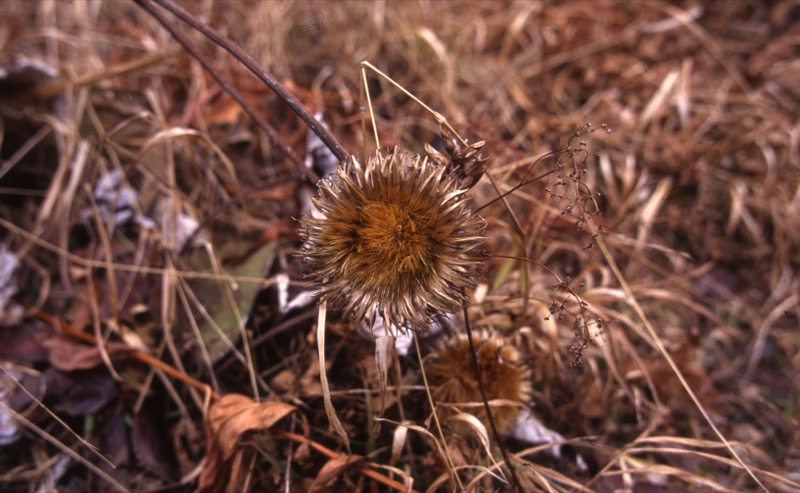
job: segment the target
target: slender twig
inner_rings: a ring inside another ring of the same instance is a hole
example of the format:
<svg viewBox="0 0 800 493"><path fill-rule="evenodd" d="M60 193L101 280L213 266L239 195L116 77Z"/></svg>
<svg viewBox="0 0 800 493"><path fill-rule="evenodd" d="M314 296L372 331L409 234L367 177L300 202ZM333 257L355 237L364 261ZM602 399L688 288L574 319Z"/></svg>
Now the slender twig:
<svg viewBox="0 0 800 493"><path fill-rule="evenodd" d="M295 442L308 445L316 450L332 459L342 458L342 455L307 437L279 428L275 428L271 430L277 435L282 436ZM395 489L399 491L414 493L420 493L414 489L410 489L406 486L371 469L366 465L359 465L355 468L364 475Z"/></svg>
<svg viewBox="0 0 800 493"><path fill-rule="evenodd" d="M466 332L471 355L472 362L483 404L492 433L494 439L511 474L512 482L519 493L524 491L516 472L516 467L512 464L508 452L503 444L495 423L484 387L481 370L478 361L468 314L467 304L462 304Z"/></svg>
<svg viewBox="0 0 800 493"><path fill-rule="evenodd" d="M109 66L100 71L94 72L74 78L65 77L52 82L43 83L27 87L20 93L9 91L17 103L27 102L33 100L43 100L57 96L69 89L93 85L101 81L139 70L145 67L162 61L167 56L162 53L152 53L137 59L128 61L115 65Z"/></svg>
<svg viewBox="0 0 800 493"><path fill-rule="evenodd" d="M166 363L143 351L137 350L133 350L127 355L132 358L162 371L166 374L192 387L204 392L210 392L212 398L216 400L220 397L218 393L212 391L208 385L193 378L187 374L178 370ZM99 345L98 340L92 335L81 331L64 322L56 317L32 307L27 307L35 311L31 315L72 337L92 345Z"/></svg>
<svg viewBox="0 0 800 493"><path fill-rule="evenodd" d="M253 58L231 40L198 19L192 14L170 0L153 0L153 2L168 10L215 43L223 48L239 61L260 80L269 87L301 118L311 131L313 131L332 152L340 162L346 161L350 155L327 128L316 119L300 102L296 97L292 94L274 77ZM151 0L134 0L144 7Z"/></svg>
<svg viewBox="0 0 800 493"><path fill-rule="evenodd" d="M104 480L117 491L125 493L130 493L130 490L118 481L110 474L81 455L80 453L58 439L48 431L41 428L4 402L0 400L0 407L6 416L10 416L31 431L58 448L65 454L69 456L75 461L81 463L98 476Z"/></svg>
<svg viewBox="0 0 800 493"><path fill-rule="evenodd" d="M250 117L266 134L272 143L281 150L285 156L289 158L301 172L305 173L312 182L316 182L319 178L313 170L304 165L302 160L289 145L284 142L278 133L253 107L241 94L237 89L227 82L201 52L196 45L171 22L148 0L135 0L138 4L164 26L192 57L196 59L214 79L220 87L230 95Z"/></svg>

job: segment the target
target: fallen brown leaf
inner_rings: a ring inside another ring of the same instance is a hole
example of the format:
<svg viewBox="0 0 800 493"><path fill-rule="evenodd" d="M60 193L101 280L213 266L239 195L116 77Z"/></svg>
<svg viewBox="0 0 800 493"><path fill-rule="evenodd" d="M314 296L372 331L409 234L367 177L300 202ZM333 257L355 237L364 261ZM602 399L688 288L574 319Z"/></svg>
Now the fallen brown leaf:
<svg viewBox="0 0 800 493"><path fill-rule="evenodd" d="M90 346L76 341L70 337L58 334L41 343L48 352L48 358L51 364L56 368L63 371L70 371L91 369L103 363L101 351L97 346ZM135 349L123 343L117 342L107 342L104 347L110 358L115 360L130 355Z"/></svg>
<svg viewBox="0 0 800 493"><path fill-rule="evenodd" d="M95 413L119 396L116 384L105 368L95 368L86 370L66 372L53 368L49 368L44 371L47 383L47 395L50 400L55 411L71 416L80 416Z"/></svg>
<svg viewBox="0 0 800 493"><path fill-rule="evenodd" d="M322 489L327 484L343 472L353 467L361 464L363 457L354 455L348 456L339 456L328 461L320 470L309 489L307 493L313 493Z"/></svg>
<svg viewBox="0 0 800 493"><path fill-rule="evenodd" d="M238 447L240 437L247 432L268 429L297 409L293 406L278 402L265 402L259 403L246 396L238 394L229 394L222 397L212 405L206 417L206 460L200 475L198 493L213 493L225 491L235 491L238 481L230 481L231 476L237 477L239 472L234 470L234 465L248 462L237 459L245 449Z"/></svg>
<svg viewBox="0 0 800 493"><path fill-rule="evenodd" d="M46 360L48 352L42 343L55 334L53 328L38 320L28 320L24 324L10 327L0 327L0 340L4 341L0 348L0 359L7 360L12 360L16 362L39 363Z"/></svg>

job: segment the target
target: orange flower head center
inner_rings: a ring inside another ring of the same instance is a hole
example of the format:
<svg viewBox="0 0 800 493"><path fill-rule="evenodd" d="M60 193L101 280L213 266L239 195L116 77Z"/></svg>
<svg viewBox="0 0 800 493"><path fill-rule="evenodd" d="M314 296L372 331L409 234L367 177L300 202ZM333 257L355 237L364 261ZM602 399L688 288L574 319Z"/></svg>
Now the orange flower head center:
<svg viewBox="0 0 800 493"><path fill-rule="evenodd" d="M387 269L393 269L399 272L419 269L425 262L430 242L429 235L425 233L425 225L423 221L401 204L381 201L365 204L363 211L364 224L359 229L360 242L358 248L360 254L379 259Z"/></svg>

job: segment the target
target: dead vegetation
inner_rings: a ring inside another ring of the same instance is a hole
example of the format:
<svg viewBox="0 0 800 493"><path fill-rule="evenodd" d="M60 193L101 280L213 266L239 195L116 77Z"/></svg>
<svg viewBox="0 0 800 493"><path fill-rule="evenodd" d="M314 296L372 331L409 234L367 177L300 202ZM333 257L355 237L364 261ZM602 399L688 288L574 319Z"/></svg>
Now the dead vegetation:
<svg viewBox="0 0 800 493"><path fill-rule="evenodd" d="M183 6L233 40L263 65L313 112L320 112L346 150L360 157L365 139L358 63L366 59L436 110L491 158L486 174L471 191L473 208L485 219L488 260L468 313L472 329L510 347L490 347L499 357L481 359L485 374L529 378L516 400L506 384L495 405L519 482L525 491L796 491L800 490L798 421L800 286L800 9L795 2L596 2L375 2L184 2ZM306 156L321 175L321 157L309 154L308 130L281 99L248 74L234 58L162 10L274 130L273 136L253 120L154 19L131 1L41 0L4 2L0 22L0 489L6 491L489 491L511 488L482 407L464 364L454 368L449 382L441 349L463 343L463 314L439 320L440 332L418 338L441 421L435 423L416 351L390 352L381 337L329 312L326 363L333 405L350 440L351 455L330 427L320 385L315 309L294 253L300 247L296 221L314 188ZM441 150L440 126L423 108L381 78L367 77L381 144L423 154L427 143ZM607 124L614 132L587 132L586 122ZM518 363L514 371L490 366L494 360Z"/></svg>

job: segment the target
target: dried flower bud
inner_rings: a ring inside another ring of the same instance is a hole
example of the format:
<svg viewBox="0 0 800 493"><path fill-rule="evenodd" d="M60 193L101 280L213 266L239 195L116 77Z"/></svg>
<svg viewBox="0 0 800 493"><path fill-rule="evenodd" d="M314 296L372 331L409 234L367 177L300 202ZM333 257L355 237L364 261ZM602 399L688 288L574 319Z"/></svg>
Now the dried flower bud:
<svg viewBox="0 0 800 493"><path fill-rule="evenodd" d="M376 315L382 316L386 324L401 329L423 330L437 313L452 313L466 301L465 289L474 289L485 254L480 250L485 224L482 218L469 211L467 193L458 177L425 158L401 152L395 148L392 152L378 151L363 166L353 159L339 166L337 172L319 182L317 196L311 199L320 213L319 217L307 216L302 219L299 233L306 243L301 253L307 267L306 276L320 286L322 299L357 320L374 320Z"/></svg>
<svg viewBox="0 0 800 493"><path fill-rule="evenodd" d="M489 158L479 153L487 141L481 141L464 145L447 127L441 125L441 135L446 155L438 151L426 143L425 149L431 159L438 164L446 166L452 172L461 178L465 187L470 188L476 184L482 177L487 169Z"/></svg>
<svg viewBox="0 0 800 493"><path fill-rule="evenodd" d="M508 340L485 331L474 332L474 341L478 363L488 401L499 399L515 402L526 403L531 399L530 375L527 367L522 364L520 354ZM444 339L426 360L426 369L429 381L434 388L433 394L437 402L453 404L478 403L482 400L472 361L468 340L464 334ZM492 413L499 432L507 433L519 414L519 407L512 405L493 406ZM485 412L482 406L465 409L487 424Z"/></svg>

